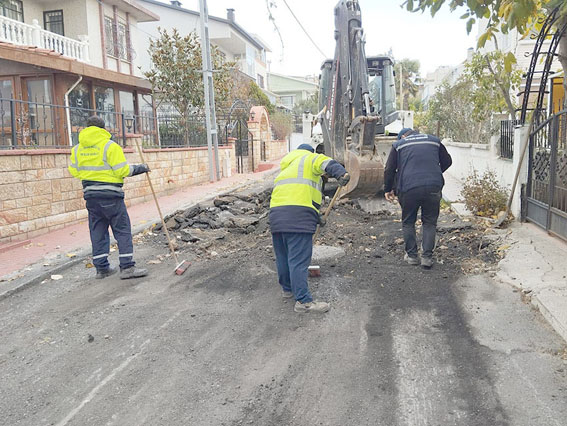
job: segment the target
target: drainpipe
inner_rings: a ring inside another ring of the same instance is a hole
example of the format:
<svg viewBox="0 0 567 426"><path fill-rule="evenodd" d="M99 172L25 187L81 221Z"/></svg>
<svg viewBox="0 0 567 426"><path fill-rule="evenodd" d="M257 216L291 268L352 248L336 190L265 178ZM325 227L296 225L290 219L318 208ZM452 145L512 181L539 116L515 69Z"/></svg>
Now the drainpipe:
<svg viewBox="0 0 567 426"><path fill-rule="evenodd" d="M70 112L68 96L76 87L82 80L84 78L81 76L79 76L78 80L73 84L69 90L65 93L64 98L64 103L66 111L66 118L68 129L68 131L69 145L72 146L72 130L70 116Z"/></svg>

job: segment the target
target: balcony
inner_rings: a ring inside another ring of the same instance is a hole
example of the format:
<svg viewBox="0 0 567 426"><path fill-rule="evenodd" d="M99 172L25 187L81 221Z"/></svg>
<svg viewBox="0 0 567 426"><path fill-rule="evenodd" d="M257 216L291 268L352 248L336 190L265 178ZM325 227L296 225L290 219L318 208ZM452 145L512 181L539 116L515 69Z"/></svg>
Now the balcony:
<svg viewBox="0 0 567 426"><path fill-rule="evenodd" d="M88 47L89 49L88 36L79 36L81 40L76 40L53 33L45 30L39 25L38 21L34 19L32 25L26 24L0 15L0 42L10 43L15 45L24 46L34 46L43 49L54 51L64 56L86 63L90 62Z"/></svg>

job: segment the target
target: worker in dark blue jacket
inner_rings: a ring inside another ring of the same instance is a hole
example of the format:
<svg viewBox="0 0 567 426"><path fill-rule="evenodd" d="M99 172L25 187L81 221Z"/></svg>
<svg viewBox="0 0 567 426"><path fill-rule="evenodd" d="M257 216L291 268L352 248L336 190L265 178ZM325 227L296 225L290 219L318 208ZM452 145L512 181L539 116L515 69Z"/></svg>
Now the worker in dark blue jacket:
<svg viewBox="0 0 567 426"><path fill-rule="evenodd" d="M451 157L444 146L437 137L419 133L410 128L403 128L398 135L398 139L392 146L386 165L384 175L384 186L385 196L388 201L393 202L397 194L402 210L403 235L405 246L404 260L411 265L421 264L424 268L428 269L432 267L436 236L436 227L440 209L441 191L444 185L443 172L451 166L452 162ZM419 260L415 227L418 211L421 207L422 225L422 256Z"/></svg>

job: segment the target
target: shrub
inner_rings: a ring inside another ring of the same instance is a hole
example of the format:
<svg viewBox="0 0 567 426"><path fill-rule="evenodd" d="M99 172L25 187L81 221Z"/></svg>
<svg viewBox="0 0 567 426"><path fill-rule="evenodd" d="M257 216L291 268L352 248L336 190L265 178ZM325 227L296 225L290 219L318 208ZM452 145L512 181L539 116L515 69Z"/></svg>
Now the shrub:
<svg viewBox="0 0 567 426"><path fill-rule="evenodd" d="M279 140L285 140L292 133L293 127L293 120L292 115L277 111L270 115L270 121L275 137Z"/></svg>
<svg viewBox="0 0 567 426"><path fill-rule="evenodd" d="M501 211L505 209L508 197L508 190L500 185L494 171L487 170L481 177L476 170L465 180L461 194L464 198L466 207L473 213L480 216L489 217L496 215Z"/></svg>

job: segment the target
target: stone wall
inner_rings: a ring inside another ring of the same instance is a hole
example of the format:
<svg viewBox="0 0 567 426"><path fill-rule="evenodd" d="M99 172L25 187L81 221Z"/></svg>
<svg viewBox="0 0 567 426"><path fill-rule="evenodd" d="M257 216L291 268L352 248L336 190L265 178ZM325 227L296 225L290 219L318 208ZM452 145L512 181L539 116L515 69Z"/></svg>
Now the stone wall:
<svg viewBox="0 0 567 426"><path fill-rule="evenodd" d="M28 239L85 219L87 215L84 205L81 182L70 175L67 169L71 150L55 150L26 150L0 151L0 244ZM144 149L145 160L150 166L153 185L158 195L166 195L188 186L209 181L207 147L194 148ZM288 151L288 141L272 140L268 115L264 107L253 107L253 119L247 123L254 143L249 142L249 155L241 158L243 173L258 171L264 162L271 162L281 159ZM143 175L125 179L126 205L137 204L151 199L151 191ZM219 161L222 177L238 172L234 141L229 139L229 146L219 147ZM136 141L141 142L139 135L127 135L128 139L124 150L129 163L134 164L142 162L135 148Z"/></svg>
<svg viewBox="0 0 567 426"><path fill-rule="evenodd" d="M15 150L0 152L0 243L24 240L57 229L86 218L87 214L82 196L82 187L80 181L69 174L68 170L70 150ZM149 149L143 151L146 161L152 170L151 175L154 188L159 195L169 194L184 187L209 181L207 148L203 148ZM125 179L126 204L130 205L150 200L151 192L143 174ZM230 164L230 172L235 172L235 160L234 145L219 148L221 169L224 176L230 174L225 165ZM125 152L128 162L132 164L141 162L139 155L134 149L126 148Z"/></svg>
<svg viewBox="0 0 567 426"><path fill-rule="evenodd" d="M271 161L278 160L284 157L288 152L288 141L284 140L273 140L268 144L266 146L266 153L267 161Z"/></svg>

